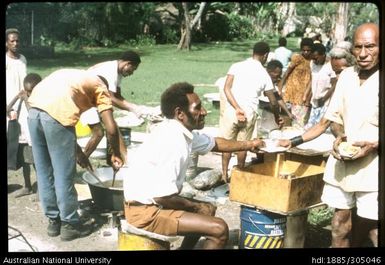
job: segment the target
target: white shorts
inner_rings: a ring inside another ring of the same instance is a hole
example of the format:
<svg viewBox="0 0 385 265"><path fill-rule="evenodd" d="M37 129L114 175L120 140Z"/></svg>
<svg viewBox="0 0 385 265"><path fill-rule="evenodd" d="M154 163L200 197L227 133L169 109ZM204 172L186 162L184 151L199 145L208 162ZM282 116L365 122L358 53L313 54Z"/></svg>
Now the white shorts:
<svg viewBox="0 0 385 265"><path fill-rule="evenodd" d="M378 220L378 210L379 212L378 203L378 192L348 192L344 191L339 187L325 183L322 195L321 200L329 206L334 208L341 209L351 209L357 206L357 215L369 219L374 220Z"/></svg>
<svg viewBox="0 0 385 265"><path fill-rule="evenodd" d="M99 115L97 109L98 108L93 107L83 112L80 116L80 122L84 125L92 125L100 123L100 120Z"/></svg>

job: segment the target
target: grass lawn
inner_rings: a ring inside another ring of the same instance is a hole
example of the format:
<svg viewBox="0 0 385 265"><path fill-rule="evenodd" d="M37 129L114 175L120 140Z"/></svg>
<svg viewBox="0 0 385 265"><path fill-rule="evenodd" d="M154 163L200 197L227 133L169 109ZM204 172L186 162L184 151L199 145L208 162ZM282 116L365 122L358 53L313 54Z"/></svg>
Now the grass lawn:
<svg viewBox="0 0 385 265"><path fill-rule="evenodd" d="M204 44L193 44L191 52L177 50L175 45L160 45L140 47L98 48L85 48L78 50L70 50L57 47L55 53L55 57L47 59L28 59L28 72L35 72L39 74L43 77L56 70L62 68L87 68L99 62L117 59L123 51L130 49L137 51L141 56L142 62L133 75L122 80L122 94L129 101L139 104L143 104L151 106L159 106L160 96L163 91L172 84L176 82L188 82L196 85L196 92L200 95L202 100L205 93L219 92L217 88L212 86L219 77L225 76L231 64L251 56L254 43L259 40L252 41L232 42L224 42ZM206 126L214 126L218 124L219 120L219 110L214 108L210 103L204 101L204 105L207 109L209 113L206 119ZM288 39L288 48L294 50L298 50L297 38ZM271 46L272 52L277 46L277 39L267 40Z"/></svg>

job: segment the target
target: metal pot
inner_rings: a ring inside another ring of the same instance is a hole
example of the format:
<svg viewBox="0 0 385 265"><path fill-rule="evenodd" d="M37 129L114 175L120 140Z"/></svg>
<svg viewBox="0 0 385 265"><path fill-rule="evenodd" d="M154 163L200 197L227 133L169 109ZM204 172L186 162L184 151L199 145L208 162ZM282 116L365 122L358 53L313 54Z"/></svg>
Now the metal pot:
<svg viewBox="0 0 385 265"><path fill-rule="evenodd" d="M122 211L124 208L124 206L123 178L126 172L127 168L121 168L117 173L115 177L115 182L112 188L113 171L112 167L103 167L101 168L95 169L95 173L99 178L103 182L104 186L99 183L89 172L85 172L82 176L82 178L89 186L90 191L94 202L99 208L111 211Z"/></svg>

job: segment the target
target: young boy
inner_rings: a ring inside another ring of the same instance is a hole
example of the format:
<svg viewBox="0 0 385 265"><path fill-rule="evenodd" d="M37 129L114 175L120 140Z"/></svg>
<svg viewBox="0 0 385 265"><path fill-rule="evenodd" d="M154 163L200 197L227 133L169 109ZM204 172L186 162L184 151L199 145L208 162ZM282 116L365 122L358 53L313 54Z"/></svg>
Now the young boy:
<svg viewBox="0 0 385 265"><path fill-rule="evenodd" d="M272 60L267 64L266 69L267 71L272 80L273 84L277 90L277 86L281 79L283 68L283 66L281 62L277 60ZM277 91L275 91L274 94L280 107L282 112L283 112L292 120L295 118L288 109L285 102L284 101Z"/></svg>
<svg viewBox="0 0 385 265"><path fill-rule="evenodd" d="M294 115L290 112L286 105L285 101L283 99L279 94L277 90L277 85L281 79L283 66L281 62L277 60L272 60L267 64L266 69L272 81L275 88L274 95L276 99L280 109L280 113L281 113L283 117L289 117L283 119L285 120L284 125L287 125L291 121L295 119ZM260 123L258 123L254 130L253 136L257 138L258 129L262 128L265 130L269 130L273 129L277 127L273 121L274 117L272 113L270 104L268 102L268 98L265 96L259 96L259 109L262 119Z"/></svg>
<svg viewBox="0 0 385 265"><path fill-rule="evenodd" d="M10 120L13 120L17 119L20 125L20 132L18 144L17 155L22 168L23 168L24 188L18 191L15 196L16 198L31 194L33 193L30 176L31 172L30 164L34 165L31 142L27 123L27 119L29 106L27 100L33 89L42 79L39 74L31 73L26 76L23 81L24 89L19 92L11 101L7 107L7 114ZM16 110L12 109L16 102L20 102L16 106Z"/></svg>

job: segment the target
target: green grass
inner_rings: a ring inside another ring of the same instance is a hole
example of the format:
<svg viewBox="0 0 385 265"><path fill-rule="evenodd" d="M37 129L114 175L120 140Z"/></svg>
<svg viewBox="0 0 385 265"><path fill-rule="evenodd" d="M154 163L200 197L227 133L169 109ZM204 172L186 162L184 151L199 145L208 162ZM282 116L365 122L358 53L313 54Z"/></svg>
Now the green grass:
<svg viewBox="0 0 385 265"><path fill-rule="evenodd" d="M206 84L213 85L219 77L225 76L231 64L251 56L254 43L259 40L252 41L232 42L223 42L204 44L193 44L190 52L177 50L175 45L160 45L141 47L97 48L85 48L78 50L72 50L61 47L56 49L54 58L46 59L28 59L28 72L35 72L39 74L43 77L56 70L62 68L78 68L82 69L87 68L99 62L117 59L125 50L131 49L137 51L141 56L142 62L133 75L122 80L122 94L128 101L151 106L155 106L159 105L160 96L163 91L172 84L178 82L188 82L194 84ZM204 101L204 105L207 109L209 113L206 119L206 126L212 126L218 125L219 119L219 110L215 109L210 103ZM204 86L196 86L196 91L203 101L204 93L209 93L218 92L216 87ZM277 39L266 40L271 46L272 52L277 46ZM297 45L297 39L289 39L289 48L295 49Z"/></svg>
<svg viewBox="0 0 385 265"><path fill-rule="evenodd" d="M334 211L333 209L326 206L323 206L319 207L313 208L309 210L308 218L308 222L312 225L316 225L322 227L330 224Z"/></svg>

